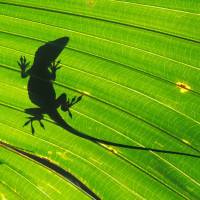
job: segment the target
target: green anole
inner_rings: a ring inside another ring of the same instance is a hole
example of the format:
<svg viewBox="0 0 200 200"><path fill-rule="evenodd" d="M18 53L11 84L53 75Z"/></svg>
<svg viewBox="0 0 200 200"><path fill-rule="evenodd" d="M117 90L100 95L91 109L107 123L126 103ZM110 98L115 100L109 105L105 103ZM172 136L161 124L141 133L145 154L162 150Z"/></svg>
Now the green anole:
<svg viewBox="0 0 200 200"><path fill-rule="evenodd" d="M21 69L21 77L25 78L29 76L28 87L28 92L31 102L38 106L38 108L33 108L25 109L25 112L33 115L29 119L24 125L31 123L32 134L34 134L34 128L32 122L35 121L39 121L40 125L44 128L44 124L40 121L43 119L43 114L48 114L53 121L60 125L65 127L69 125L62 119L62 118L57 109L60 107L62 111L67 111L72 118L72 115L69 108L81 100L82 96L77 97L73 97L70 101L65 93L61 94L57 99L56 96L55 90L53 86L53 82L56 78L56 72L60 67L60 61L55 61L58 56L64 48L70 38L64 37L47 43L38 48L37 52L36 50L34 61L31 67L29 69L30 62L27 62L26 58L21 56L18 64Z"/></svg>

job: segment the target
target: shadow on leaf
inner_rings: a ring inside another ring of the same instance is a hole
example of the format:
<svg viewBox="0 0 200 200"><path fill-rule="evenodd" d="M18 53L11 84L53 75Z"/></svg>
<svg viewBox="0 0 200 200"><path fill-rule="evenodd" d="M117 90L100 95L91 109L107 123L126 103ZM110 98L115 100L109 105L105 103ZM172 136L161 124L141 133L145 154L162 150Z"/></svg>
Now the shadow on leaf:
<svg viewBox="0 0 200 200"><path fill-rule="evenodd" d="M116 143L93 137L86 134L70 126L61 116L57 110L60 107L62 111L67 112L72 119L72 114L70 108L76 104L81 101L83 95L73 97L72 99L68 98L67 93L62 93L57 99L56 96L55 90L53 86L53 82L56 78L56 71L60 69L60 61L56 61L57 58L69 41L69 37L64 37L48 42L38 48L35 54L34 61L30 68L30 62L28 62L24 56L21 56L18 63L21 69L21 77L25 78L29 76L28 87L28 92L31 102L38 106L35 108L31 108L25 109L25 112L32 115L28 117L28 121L23 125L25 126L30 124L32 133L33 135L35 132L33 125L33 121L38 121L41 127L45 129L45 127L42 121L44 119L43 114L48 114L51 119L59 126L68 131L78 136L91 141L98 144L100 143L113 146L144 151L150 151L160 153L174 154L178 155L189 156L193 157L200 158L200 156L187 153L172 151L149 148L142 147Z"/></svg>

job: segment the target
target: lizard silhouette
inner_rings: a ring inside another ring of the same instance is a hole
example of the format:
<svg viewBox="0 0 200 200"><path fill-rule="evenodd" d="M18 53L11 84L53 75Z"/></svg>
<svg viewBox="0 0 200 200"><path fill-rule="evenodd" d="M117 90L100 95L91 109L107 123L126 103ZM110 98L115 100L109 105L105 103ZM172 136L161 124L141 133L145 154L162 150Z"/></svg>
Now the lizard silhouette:
<svg viewBox="0 0 200 200"><path fill-rule="evenodd" d="M26 58L21 56L18 64L21 69L21 77L23 78L30 77L28 83L28 92L30 100L36 105L40 107L34 108L25 109L25 112L32 115L29 119L24 125L31 124L32 133L33 135L35 131L33 125L33 121L39 121L40 125L44 128L44 125L41 120L43 119L43 114L47 114L57 123L62 126L65 124L64 121L57 110L60 106L62 111L67 111L72 118L72 115L69 108L81 100L82 96L77 97L73 97L71 101L65 93L61 94L57 99L56 94L53 86L53 82L56 78L56 72L60 67L60 61L55 61L58 56L64 48L69 41L69 37L63 37L56 40L48 42L45 44L39 47L35 54L34 61L31 68L27 69L31 62L27 62Z"/></svg>
<svg viewBox="0 0 200 200"><path fill-rule="evenodd" d="M158 149L148 148L139 146L135 146L117 143L93 137L82 132L74 128L67 123L62 117L57 110L60 106L62 111L68 112L70 117L73 117L70 111L70 107L77 103L81 100L83 95L81 95L78 97L74 97L70 100L65 93L61 94L57 99L55 91L52 81L56 79L56 72L60 67L60 61L55 61L69 41L69 37L63 37L49 42L39 47L35 54L34 61L31 68L27 69L31 62L27 62L26 58L21 56L18 64L21 69L21 77L24 78L30 76L28 83L28 91L29 97L32 102L39 107L35 108L31 108L25 109L25 112L31 115L28 121L23 125L28 125L30 122L33 135L35 131L33 125L33 121L39 121L40 125L44 128L44 125L41 120L44 118L42 114L48 114L51 119L58 125L69 132L73 134L98 144L100 143L113 146L138 150L151 151L160 153L175 154L188 156L200 158L200 156L182 152L171 151Z"/></svg>

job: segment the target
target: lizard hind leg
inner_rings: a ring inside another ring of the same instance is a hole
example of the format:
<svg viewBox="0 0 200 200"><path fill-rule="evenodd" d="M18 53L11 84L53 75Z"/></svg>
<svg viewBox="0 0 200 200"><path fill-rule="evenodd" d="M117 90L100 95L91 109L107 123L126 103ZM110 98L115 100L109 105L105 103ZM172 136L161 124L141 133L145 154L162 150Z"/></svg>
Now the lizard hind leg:
<svg viewBox="0 0 200 200"><path fill-rule="evenodd" d="M67 95L64 93L62 93L56 100L56 108L61 107L61 110L65 112L67 111L68 112L70 117L72 118L72 115L69 109L70 105L69 107L69 102L68 101L70 100L67 100Z"/></svg>
<svg viewBox="0 0 200 200"><path fill-rule="evenodd" d="M35 132L35 130L33 126L33 121L38 121L40 125L43 129L45 128L43 122L42 124L41 120L44 119L43 114L43 112L41 108L27 108L29 109L25 109L25 112L31 115L31 116L28 117L29 120L26 122L25 123L23 126L27 126L30 122L32 134L36 133Z"/></svg>
<svg viewBox="0 0 200 200"><path fill-rule="evenodd" d="M57 98L56 103L56 107L57 109L60 105L61 106L61 110L69 113L69 115L72 119L72 114L69 108L73 106L73 105L77 103L82 99L82 95L78 97L75 96L70 100L64 92L63 94L62 94Z"/></svg>
<svg viewBox="0 0 200 200"><path fill-rule="evenodd" d="M67 95L64 93L62 93L56 100L55 104L56 108L60 107L60 105L62 110L62 106L66 103L67 99Z"/></svg>
<svg viewBox="0 0 200 200"><path fill-rule="evenodd" d="M69 99L68 99L66 94L64 93L62 93L56 100L56 108L61 107L61 110L65 112L67 111L68 112L70 117L72 118L72 115L69 109L70 105L69 103Z"/></svg>

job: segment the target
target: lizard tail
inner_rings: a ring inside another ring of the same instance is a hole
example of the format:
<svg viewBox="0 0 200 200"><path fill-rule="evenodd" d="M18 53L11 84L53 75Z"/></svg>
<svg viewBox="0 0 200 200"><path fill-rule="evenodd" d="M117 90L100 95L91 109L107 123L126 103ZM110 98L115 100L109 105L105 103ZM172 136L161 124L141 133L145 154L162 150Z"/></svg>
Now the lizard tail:
<svg viewBox="0 0 200 200"><path fill-rule="evenodd" d="M57 110L56 111L49 113L50 118L59 126L71 133L80 137L86 139L95 143L101 143L103 144L115 146L127 148L131 148L133 146L122 144L120 144L108 141L101 139L96 138L86 134L74 128L65 121L62 117Z"/></svg>
<svg viewBox="0 0 200 200"><path fill-rule="evenodd" d="M62 117L57 110L55 112L50 114L51 119L59 126L71 133L75 135L88 140L94 143L99 144L103 144L108 145L125 148L138 150L147 151L151 151L159 153L175 154L178 155L189 156L197 158L200 158L200 155L195 154L191 154L182 152L171 151L167 150L156 149L144 147L139 146L135 146L123 144L112 142L105 140L96 138L86 134L74 128L67 123Z"/></svg>

